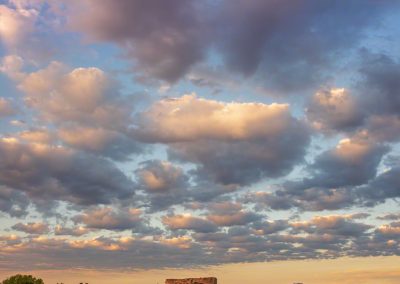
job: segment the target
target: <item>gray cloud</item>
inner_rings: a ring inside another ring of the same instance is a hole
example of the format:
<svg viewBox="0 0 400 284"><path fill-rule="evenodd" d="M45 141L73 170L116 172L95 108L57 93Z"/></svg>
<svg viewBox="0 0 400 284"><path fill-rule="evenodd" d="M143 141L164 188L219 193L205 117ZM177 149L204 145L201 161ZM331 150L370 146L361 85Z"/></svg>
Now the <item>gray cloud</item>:
<svg viewBox="0 0 400 284"><path fill-rule="evenodd" d="M357 98L349 94L348 90L338 88L334 89L323 89L314 94L314 95L308 103L306 110L307 117L314 127L319 130L326 131L338 130L340 131L353 129L361 125L365 115L362 113L360 104Z"/></svg>
<svg viewBox="0 0 400 284"><path fill-rule="evenodd" d="M312 167L314 177L309 180L305 180L306 186L311 187L338 187L360 185L365 183L374 178L376 174L378 165L382 157L388 150L386 146L378 144L370 143L356 137L349 140L342 140L335 149L327 151L318 156Z"/></svg>
<svg viewBox="0 0 400 284"><path fill-rule="evenodd" d="M102 229L119 231L123 230L132 229L140 226L143 221L141 217L141 211L137 209L121 210L115 210L110 207L102 207L100 208L94 208L86 210L84 213L75 216L71 219L76 223L80 223L84 224L87 228L92 229Z"/></svg>
<svg viewBox="0 0 400 284"><path fill-rule="evenodd" d="M101 203L105 204L109 203L114 199L121 199L130 197L133 193L133 183L119 170L110 162L102 158L97 157L81 152L77 152L68 148L43 144L31 143L23 143L13 138L5 138L0 141L0 182L7 187L24 192L33 199L44 200L62 200L69 201L76 204L96 204Z"/></svg>
<svg viewBox="0 0 400 284"><path fill-rule="evenodd" d="M36 223L30 222L32 223L25 223L27 224L19 223L18 223L12 226L12 229L30 234L38 234L38 235L47 233L49 232L49 228L47 224L41 223Z"/></svg>
<svg viewBox="0 0 400 284"><path fill-rule="evenodd" d="M29 198L23 193L5 186L0 186L0 211L7 213L11 216L16 217L21 217L27 214L27 209L30 203Z"/></svg>
<svg viewBox="0 0 400 284"><path fill-rule="evenodd" d="M353 1L339 4L331 2L301 1L295 4L289 1L221 1L217 3L186 1L153 1L149 3L145 1L104 1L100 4L95 1L66 1L69 12L69 22L72 29L85 33L88 38L98 41L115 42L125 50L125 54L133 60L139 73L172 82L182 77L195 63L203 61L207 52L212 49L223 58L225 67L248 76L260 70L258 76L269 88L283 90L296 90L305 86L320 84L327 67L331 67L342 52L357 45L363 37L364 29L380 22L383 12L389 5L387 3L378 5L368 2Z"/></svg>
<svg viewBox="0 0 400 284"><path fill-rule="evenodd" d="M168 152L170 159L185 162L191 162L197 165L196 174L201 179L211 180L217 183L225 185L233 184L246 185L256 182L265 177L278 177L289 173L297 163L303 160L306 148L309 142L309 132L306 124L290 115L288 104L265 104L232 102L228 103L198 98L194 93L177 98L161 100L155 103L147 110L139 114L137 121L136 138L144 142L159 143L166 143L169 147Z"/></svg>
<svg viewBox="0 0 400 284"><path fill-rule="evenodd" d="M202 19L207 15L200 12L206 12L206 8L192 1L173 0L168 2L160 1L122 1L116 2L107 0L100 3L91 0L83 2L75 1L66 4L73 10L70 14L70 24L74 29L86 32L90 38L95 40L116 42L124 49L127 56L134 58L135 68L139 74L163 79L172 82L177 80L186 73L191 65L203 58L206 35L202 27Z"/></svg>
<svg viewBox="0 0 400 284"><path fill-rule="evenodd" d="M205 219L197 217L186 215L171 215L162 217L163 224L167 226L171 230L177 230L181 229L188 230L192 230L196 232L203 233L215 232L218 228L215 223Z"/></svg>
<svg viewBox="0 0 400 284"><path fill-rule="evenodd" d="M366 50L361 50L362 61L359 71L361 75L361 80L358 84L364 97L364 103L370 114L393 114L398 115L400 108L400 96L399 94L400 84L398 79L400 75L400 63L396 60L384 54L375 54L371 53Z"/></svg>
<svg viewBox="0 0 400 284"><path fill-rule="evenodd" d="M360 187L356 189L356 193L364 204L368 206L373 206L378 203L382 203L388 199L396 198L400 197L400 166L394 166L394 167L379 175L374 179L367 184Z"/></svg>

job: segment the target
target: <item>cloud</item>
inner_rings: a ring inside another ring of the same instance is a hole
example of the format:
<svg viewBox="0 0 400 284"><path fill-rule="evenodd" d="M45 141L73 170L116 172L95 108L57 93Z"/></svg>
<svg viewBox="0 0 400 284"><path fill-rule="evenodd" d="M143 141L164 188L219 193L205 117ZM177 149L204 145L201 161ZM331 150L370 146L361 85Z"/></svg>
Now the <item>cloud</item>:
<svg viewBox="0 0 400 284"><path fill-rule="evenodd" d="M22 193L5 186L1 185L0 188L0 211L7 213L13 217L20 217L24 216L28 213L27 209L30 203L29 199L26 195Z"/></svg>
<svg viewBox="0 0 400 284"><path fill-rule="evenodd" d="M375 255L387 255L398 254L398 248L393 237L397 236L398 223L375 228L358 220L362 220L366 214L354 214L352 215L337 215L315 216L305 221L271 220L264 226L276 226L265 231L261 229L256 229L259 223L252 224L256 227L238 226L233 226L226 230L219 232L195 232L191 235L175 236L156 235L152 234L139 237L128 237L115 234L111 237L105 237L72 239L58 237L54 238L45 236L24 238L4 235L0 237L0 243L6 247L0 254L9 256L3 267L21 267L32 261L31 256L42 260L40 265L33 267L50 268L58 268L95 267L124 270L128 268L132 269L178 267L188 267L237 262L252 261L262 261L308 259L328 259L346 256ZM196 217L177 215L166 216L164 220L173 226L177 224L177 229L189 227L203 230L206 219ZM226 209L236 207L228 204L218 206ZM9 250L14 253L8 254Z"/></svg>
<svg viewBox="0 0 400 284"><path fill-rule="evenodd" d="M241 211L233 214L214 215L208 215L207 218L215 223L220 226L226 226L243 225L256 221L260 219L260 216L254 213L250 212L248 212Z"/></svg>
<svg viewBox="0 0 400 284"><path fill-rule="evenodd" d="M67 67L58 62L52 62L50 65L43 69L27 74L25 78L19 82L18 86L26 95L25 100L27 105L39 111L42 117L47 120L58 124L69 123L78 123L93 126L103 127L111 129L123 129L129 121L129 117L132 110L131 105L118 92L118 88L112 81L105 72L97 68L92 67L86 68L77 68L69 71Z"/></svg>
<svg viewBox="0 0 400 284"><path fill-rule="evenodd" d="M149 160L140 163L139 167L135 170L136 178L136 188L143 191L143 195L137 197L145 207L148 207L150 212L155 212L165 210L174 205L183 205L194 202L207 202L216 198L222 195L232 193L240 188L235 185L224 185L216 184L206 179L195 178L190 171L186 171L181 167L168 161L154 160Z"/></svg>
<svg viewBox="0 0 400 284"><path fill-rule="evenodd" d="M132 208L128 210L120 210L116 211L110 207L102 207L100 208L95 208L87 210L82 214L77 215L71 219L76 223L83 223L87 228L92 229L101 229L121 231L122 230L132 229L139 226L141 224L142 220L141 216L142 212L138 209Z"/></svg>
<svg viewBox="0 0 400 284"><path fill-rule="evenodd" d="M34 9L28 9L20 7L13 8L5 5L0 5L0 37L3 42L8 48L13 49L19 48L28 34L33 32L35 23L38 16L38 11Z"/></svg>
<svg viewBox="0 0 400 284"><path fill-rule="evenodd" d="M290 115L289 106L284 104L239 103L235 102L227 103L199 98L193 94L183 96L179 98L161 100L139 115L136 134L139 140L155 143L167 143L169 147L169 156L174 159L198 164L197 172L199 176L207 176L218 183L227 184L249 184L255 182L264 177L273 177L285 175L293 168L296 163L302 160L309 138L307 129L305 125ZM289 142L296 140L295 144Z"/></svg>
<svg viewBox="0 0 400 284"><path fill-rule="evenodd" d="M351 96L346 89L342 88L335 88L337 89L321 90L314 94L314 95L310 101L306 110L307 116L310 121L315 128L325 130L344 130L354 128L360 125L362 122L363 117L357 99Z"/></svg>
<svg viewBox="0 0 400 284"><path fill-rule="evenodd" d="M171 230L177 230L181 229L188 230L192 230L196 232L203 233L215 232L218 228L215 223L205 219L188 215L172 215L170 216L164 216L162 219L163 224L167 226Z"/></svg>
<svg viewBox="0 0 400 284"><path fill-rule="evenodd" d="M329 216L316 216L312 218L309 222L294 222L290 225L296 230L305 231L309 233L317 233L322 235L326 234L333 235L337 235L349 237L355 237L359 236L363 234L368 230L372 228L372 226L361 223L354 222L353 219L357 218L357 216L351 215L333 215Z"/></svg>
<svg viewBox="0 0 400 284"><path fill-rule="evenodd" d="M310 186L335 187L354 185L360 185L365 183L374 178L377 172L377 167L382 157L388 150L386 146L379 144L359 136L353 136L355 137L346 138L341 140L334 149L326 151L317 157L315 162L312 166L314 173L314 177L309 180Z"/></svg>
<svg viewBox="0 0 400 284"><path fill-rule="evenodd" d="M398 114L400 108L399 89L399 82L397 79L400 75L400 63L397 61L384 54L375 54L362 49L361 53L362 59L361 66L359 70L362 79L357 83L363 93L365 108L367 108L371 114L384 114L388 115L393 114Z"/></svg>
<svg viewBox="0 0 400 284"><path fill-rule="evenodd" d="M67 227L57 224L54 229L54 233L55 235L66 236L81 236L86 234L90 232L90 230L86 228L80 226L80 227Z"/></svg>
<svg viewBox="0 0 400 284"><path fill-rule="evenodd" d="M133 183L119 170L108 160L72 150L61 146L54 146L38 143L24 143L15 138L2 138L0 141L0 167L1 171L0 178L0 182L4 185L15 190L24 192L33 199L42 200L63 200L78 204L107 204L116 199L123 199L132 196L133 192Z"/></svg>
<svg viewBox="0 0 400 284"><path fill-rule="evenodd" d="M182 169L178 167L167 161L161 161L152 160L150 161L142 162L142 166L135 171L138 177L139 186L144 188L147 192L151 194L164 193L174 190L178 190L188 186L187 179Z"/></svg>
<svg viewBox="0 0 400 284"><path fill-rule="evenodd" d="M264 208L283 210L294 208L316 211L325 210L332 210L349 207L357 204L361 204L369 198L373 199L373 194L378 199L385 200L388 192L384 193L385 189L374 192L368 185L373 184L381 177L377 176L378 166L383 156L389 151L389 147L383 144L377 142L362 133L357 133L355 136L342 139L334 148L324 151L317 156L312 164L307 168L309 177L294 181L287 180L279 184L273 185L270 191L252 192L242 197L243 202L254 203L260 208ZM393 189L387 191L393 192ZM379 198L378 195L384 195Z"/></svg>
<svg viewBox="0 0 400 284"><path fill-rule="evenodd" d="M286 92L291 92L306 88L312 85L318 85L326 79L325 72L341 59L338 55L356 46L363 37L362 31L369 26L371 22L378 22L383 13L385 6L367 5L360 6L357 1L344 3L337 5L329 2L307 1L301 1L294 4L289 1L255 1L222 1L220 13L218 15L217 44L228 68L249 75L259 71L256 75L265 82L266 88ZM354 11L359 11L355 18Z"/></svg>
<svg viewBox="0 0 400 284"><path fill-rule="evenodd" d="M210 205L210 212L207 216L207 219L213 222L219 226L228 226L245 225L257 221L261 219L261 215L257 214L253 212L244 210L241 205L237 203L225 202L217 202Z"/></svg>
<svg viewBox="0 0 400 284"><path fill-rule="evenodd" d="M327 2L323 3L316 1L300 1L294 5L289 1L220 1L216 3L174 0L167 3L160 1L149 3L142 1L104 1L100 4L92 0L85 1L65 1L70 29L83 33L86 38L95 41L116 43L134 63L136 72L150 79L159 79L175 82L189 72L196 63L208 61L207 55L211 52L215 53L227 70L249 76L260 71L257 75L259 80L267 83L268 88L273 89L294 91L307 86L319 84L328 68L332 66L341 53L357 45L363 38L363 31L374 23L379 22L385 9L394 5L374 5L370 3L359 5L358 1L348 3L334 4Z"/></svg>
<svg viewBox="0 0 400 284"><path fill-rule="evenodd" d="M197 5L191 1L172 0L167 3L160 1L149 3L145 1L121 1L117 3L108 0L101 3L90 1L70 1L66 3L71 10L68 15L70 25L73 29L85 32L90 39L98 41L109 41L118 43L135 62L135 70L140 74L163 79L167 81L174 82L187 72L190 66L203 57L204 33L201 27L201 20L204 16L200 17L196 12Z"/></svg>
<svg viewBox="0 0 400 284"><path fill-rule="evenodd" d="M368 119L366 126L366 133L373 139L379 142L395 142L399 141L400 135L400 117L397 115L371 115Z"/></svg>
<svg viewBox="0 0 400 284"><path fill-rule="evenodd" d="M14 55L8 55L4 57L3 57L1 62L0 71L6 75L10 78L16 81L22 81L26 74L22 71L24 65L24 61L20 56Z"/></svg>
<svg viewBox="0 0 400 284"><path fill-rule="evenodd" d="M14 109L12 105L9 100L8 100L4 98L0 97L0 118L9 116L14 115L16 111Z"/></svg>
<svg viewBox="0 0 400 284"><path fill-rule="evenodd" d="M400 213L397 214L393 213L389 213L391 214L387 214L380 216L378 216L377 219L382 220L399 220L400 218Z"/></svg>
<svg viewBox="0 0 400 284"><path fill-rule="evenodd" d="M4 67L6 74L17 81L18 88L25 93L24 101L26 105L38 113L39 118L45 123L51 123L56 125L57 138L64 143L77 149L112 158L118 160L128 160L131 153L138 153L142 151L142 146L130 137L129 128L132 122L131 117L133 110L133 99L129 96L123 96L114 80L108 74L97 68L78 68L71 70L60 62L53 62L43 69L28 73L22 71L24 61L16 60L19 58L12 58L7 61L18 61Z"/></svg>
<svg viewBox="0 0 400 284"><path fill-rule="evenodd" d="M264 222L262 221L254 222L251 227L256 235L267 235L283 231L289 228L289 225L288 221L284 220L273 220L271 221L269 220Z"/></svg>
<svg viewBox="0 0 400 284"><path fill-rule="evenodd" d="M40 235L49 232L49 228L47 224L41 223L35 223L31 222L33 223L22 224L24 223L18 223L12 226L12 229L30 234L36 234Z"/></svg>
<svg viewBox="0 0 400 284"><path fill-rule="evenodd" d="M372 180L367 184L360 187L355 190L357 194L364 205L373 206L379 203L386 201L387 199L398 198L400 195L400 190L399 186L400 182L400 169L399 165L392 165L394 166L382 173Z"/></svg>
<svg viewBox="0 0 400 284"><path fill-rule="evenodd" d="M91 128L91 127L78 126L74 127L63 127L58 129L58 136L61 141L74 148L95 154L99 154L116 160L123 161L129 160L132 153L140 153L142 150L142 146L125 134L121 132L98 127Z"/></svg>

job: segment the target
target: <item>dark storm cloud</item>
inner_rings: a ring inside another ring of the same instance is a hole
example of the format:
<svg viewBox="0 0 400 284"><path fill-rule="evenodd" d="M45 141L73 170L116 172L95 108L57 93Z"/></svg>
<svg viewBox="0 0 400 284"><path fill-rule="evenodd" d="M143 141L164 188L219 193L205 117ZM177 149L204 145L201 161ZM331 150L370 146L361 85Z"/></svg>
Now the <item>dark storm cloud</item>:
<svg viewBox="0 0 400 284"><path fill-rule="evenodd" d="M104 205L115 199L129 198L133 193L133 183L119 170L110 162L102 158L97 157L81 152L77 152L63 147L32 143L27 144L11 138L0 140L0 182L7 187L24 192L33 199L44 200L63 200L82 205L103 203Z"/></svg>

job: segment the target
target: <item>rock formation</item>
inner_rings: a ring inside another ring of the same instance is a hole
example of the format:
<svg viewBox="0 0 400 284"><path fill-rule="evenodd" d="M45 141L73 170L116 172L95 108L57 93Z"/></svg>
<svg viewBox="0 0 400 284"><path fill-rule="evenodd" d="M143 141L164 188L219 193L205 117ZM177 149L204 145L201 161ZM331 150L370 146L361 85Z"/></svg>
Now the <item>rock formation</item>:
<svg viewBox="0 0 400 284"><path fill-rule="evenodd" d="M217 278L213 277L206 277L204 278L195 278L177 279L167 279L165 280L165 284L217 284Z"/></svg>

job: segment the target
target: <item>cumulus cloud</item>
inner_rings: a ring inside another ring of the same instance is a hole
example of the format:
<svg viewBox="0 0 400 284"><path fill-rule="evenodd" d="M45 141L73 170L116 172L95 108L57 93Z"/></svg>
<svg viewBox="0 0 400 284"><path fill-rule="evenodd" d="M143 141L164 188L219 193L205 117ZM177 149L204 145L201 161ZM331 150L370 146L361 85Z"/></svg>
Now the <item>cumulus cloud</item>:
<svg viewBox="0 0 400 284"><path fill-rule="evenodd" d="M400 165L392 165L394 166L382 173L372 180L367 184L360 187L356 189L357 194L362 201L365 205L372 206L385 201L392 198L398 198L400 195Z"/></svg>
<svg viewBox="0 0 400 284"><path fill-rule="evenodd" d="M6 5L0 5L0 37L6 46L12 49L15 49L19 47L29 33L33 32L35 23L39 12L35 9L31 8L31 9L23 7L19 5L15 7L11 7Z"/></svg>
<svg viewBox="0 0 400 284"><path fill-rule="evenodd" d="M153 160L149 160L141 163L135 171L136 175L136 188L142 190L144 194L141 201L145 207L149 207L149 211L153 212L165 210L174 205L183 205L195 202L206 202L214 199L222 195L232 193L240 188L235 185L222 185L216 184L206 179L194 178L191 173L186 171L182 167L167 161Z"/></svg>
<svg viewBox="0 0 400 284"><path fill-rule="evenodd" d="M0 188L0 211L8 214L13 217L20 217L24 216L28 213L27 209L30 203L30 201L26 194L17 191L5 186L1 185Z"/></svg>
<svg viewBox="0 0 400 284"><path fill-rule="evenodd" d="M188 186L187 181L188 178L184 174L182 169L178 167L167 161L159 161L154 160L150 161L142 162L142 167L136 170L136 173L138 177L139 183L147 192L152 193L164 193L173 190L177 190L182 188Z"/></svg>
<svg viewBox="0 0 400 284"><path fill-rule="evenodd" d="M117 88L109 77L102 70L93 67L85 68L77 68L71 71L64 64L57 62L52 62L50 65L43 69L28 74L23 80L19 82L19 87L26 95L25 100L28 106L37 109L44 118L54 123L77 122L93 126L101 126L113 129L120 129L126 126L125 124L129 119L131 105L124 101L118 92Z"/></svg>
<svg viewBox="0 0 400 284"><path fill-rule="evenodd" d="M378 170L378 166L382 158L389 150L388 146L379 143L361 133L357 133L355 136L340 140L336 147L325 151L318 155L315 160L309 167L309 176L300 180L294 181L286 181L281 184L274 185L271 191L253 192L246 195L242 198L244 202L254 203L261 208L267 208L285 210L293 208L299 208L305 210L331 210L349 207L356 204L361 204L363 199L368 192L374 192L366 185L377 182L380 178L377 174ZM382 200L386 199L386 195L382 191L376 191L378 195L384 195ZM393 189L388 191L393 193Z"/></svg>
<svg viewBox="0 0 400 284"><path fill-rule="evenodd" d="M12 229L30 234L38 234L38 235L47 233L48 231L49 233L49 228L47 224L41 223L36 223L30 222L32 223L25 223L27 224L19 223L18 223L12 226Z"/></svg>
<svg viewBox="0 0 400 284"><path fill-rule="evenodd" d="M153 143L160 142L169 143L169 153L172 158L192 162L199 165L197 170L199 175L205 175L222 184L249 184L257 181L263 177L274 177L286 174L302 159L309 140L307 128L299 121L290 115L289 106L284 104L238 103L234 102L228 103L198 98L193 94L178 98L162 100L156 103L147 111L140 114L137 133L139 139ZM298 141L294 144L290 141Z"/></svg>
<svg viewBox="0 0 400 284"><path fill-rule="evenodd" d="M167 226L169 229L174 230L184 229L185 230L192 230L196 232L204 233L215 232L218 228L214 222L201 218L188 215L172 215L170 216L165 216L162 218L163 224Z"/></svg>
<svg viewBox="0 0 400 284"><path fill-rule="evenodd" d="M0 165L1 171L0 178L0 182L10 188L24 192L32 198L42 200L63 200L72 202L78 204L94 204L101 203L105 204L109 203L114 199L120 199L130 197L133 193L133 182L130 180L108 160L59 146L54 146L38 143L24 143L15 138L2 138L0 141Z"/></svg>
<svg viewBox="0 0 400 284"><path fill-rule="evenodd" d="M362 122L363 117L360 108L360 106L357 100L349 94L348 90L341 88L335 88L337 89L322 90L318 91L312 98L306 110L308 118L315 128L323 130L344 130L353 128L359 126Z"/></svg>
<svg viewBox="0 0 400 284"><path fill-rule="evenodd" d="M357 222L353 221L358 216L350 215L333 215L329 216L316 216L309 221L305 221L295 222L291 223L292 228L296 230L302 230L311 233L325 234L346 236L351 237L356 237L362 235L366 231L372 227L372 226Z"/></svg>
<svg viewBox="0 0 400 284"><path fill-rule="evenodd" d="M5 64L2 71L18 82L18 88L25 93L24 100L27 106L38 112L39 117L46 123L51 123L57 126L57 138L66 144L75 148L119 160L128 160L130 154L141 152L142 147L130 137L129 128L132 122L131 117L133 110L133 99L120 93L119 87L109 75L97 68L77 68L72 70L60 62L52 62L45 68L29 73L23 72L23 61L13 57L6 60L9 65Z"/></svg>
<svg viewBox="0 0 400 284"><path fill-rule="evenodd" d="M12 105L9 100L8 100L4 98L0 97L0 118L10 116L16 113Z"/></svg>
<svg viewBox="0 0 400 284"><path fill-rule="evenodd" d="M257 214L253 212L244 210L241 205L237 203L223 202L218 202L210 205L210 212L207 216L207 219L213 222L219 226L228 226L245 225L257 221L261 219L261 215Z"/></svg>
<svg viewBox="0 0 400 284"><path fill-rule="evenodd" d="M90 0L88 1L68 1L67 5L71 10L68 15L70 26L74 29L88 34L89 38L98 41L109 41L118 43L135 62L135 70L140 74L163 79L171 82L175 81L188 71L189 67L203 57L204 33L201 27L201 21L205 14L201 17L196 11L197 5L192 1L175 0L168 2L158 1L150 3L146 1L120 1L116 3L112 1L104 1L100 4Z"/></svg>
<svg viewBox="0 0 400 284"><path fill-rule="evenodd" d="M4 57L3 57L1 62L0 71L3 73L7 76L16 81L22 81L26 74L22 71L24 65L24 61L20 56L14 55L8 55Z"/></svg>
<svg viewBox="0 0 400 284"><path fill-rule="evenodd" d="M377 172L377 167L383 155L388 151L387 147L364 138L364 137L355 136L349 138L343 139L338 143L336 147L321 154L316 160L313 166L314 172L314 178L310 180L311 186L336 187L352 185L360 185L365 183L374 178Z"/></svg>
<svg viewBox="0 0 400 284"><path fill-rule="evenodd" d="M86 234L90 232L90 230L86 228L81 226L77 227L68 227L57 224L54 229L54 233L55 235L68 236L81 236Z"/></svg>
<svg viewBox="0 0 400 284"><path fill-rule="evenodd" d="M119 210L115 211L112 207L102 207L100 208L95 208L87 210L82 214L77 215L73 218L74 222L84 224L86 228L93 229L120 230L132 229L139 226L142 221L141 216L142 212L138 209L132 208L128 210Z"/></svg>

